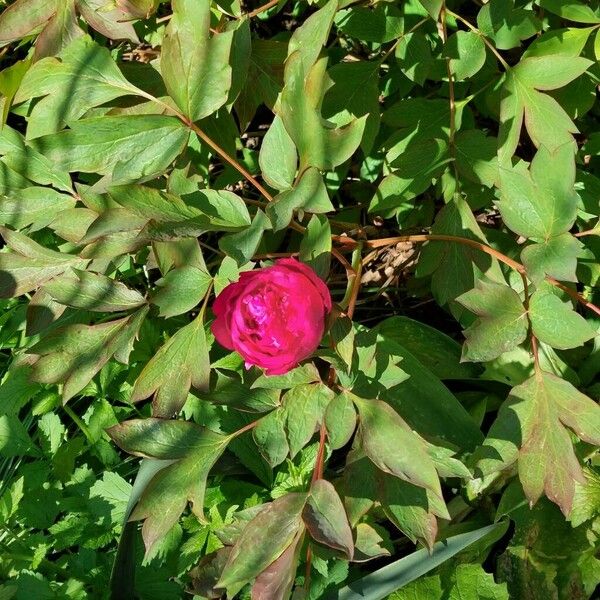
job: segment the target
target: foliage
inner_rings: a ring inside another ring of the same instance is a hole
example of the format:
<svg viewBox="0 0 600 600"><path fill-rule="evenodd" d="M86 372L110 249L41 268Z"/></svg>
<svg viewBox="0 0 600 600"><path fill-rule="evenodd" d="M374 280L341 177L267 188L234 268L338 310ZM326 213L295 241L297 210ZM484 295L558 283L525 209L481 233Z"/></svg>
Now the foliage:
<svg viewBox="0 0 600 600"><path fill-rule="evenodd" d="M600 342L598 331L600 152L596 88L600 80L600 6L597 0L402 0L365 3L352 0L273 0L262 6L230 0L3 0L0 4L0 305L0 598L182 598L188 591L198 598L307 599L357 597L404 599L590 598L600 581L598 558L600 520ZM265 266L279 256L297 256L326 281L335 302L323 343L314 356L284 375L268 376L218 345L210 331L213 298L244 271Z"/></svg>

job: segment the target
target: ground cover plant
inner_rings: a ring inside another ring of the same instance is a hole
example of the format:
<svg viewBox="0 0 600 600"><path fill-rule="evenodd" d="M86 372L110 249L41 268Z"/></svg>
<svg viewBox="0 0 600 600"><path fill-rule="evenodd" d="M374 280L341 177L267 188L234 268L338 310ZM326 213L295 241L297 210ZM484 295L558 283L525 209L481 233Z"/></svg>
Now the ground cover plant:
<svg viewBox="0 0 600 600"><path fill-rule="evenodd" d="M599 284L600 138L596 98L600 75L600 6L583 0L272 0L266 4L225 0L1 0L0 5L0 452L0 599L173 598L476 600L593 598L600 579L600 396Z"/></svg>

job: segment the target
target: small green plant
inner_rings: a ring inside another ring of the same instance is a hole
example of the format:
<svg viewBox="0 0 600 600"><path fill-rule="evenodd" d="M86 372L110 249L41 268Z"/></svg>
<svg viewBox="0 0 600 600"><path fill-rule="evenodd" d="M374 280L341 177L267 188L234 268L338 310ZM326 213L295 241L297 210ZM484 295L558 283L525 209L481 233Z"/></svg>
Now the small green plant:
<svg viewBox="0 0 600 600"><path fill-rule="evenodd" d="M600 9L597 0L399 0L390 2L275 0L256 7L234 0L20 0L0 3L0 234L5 244L0 253L0 598L177 598L326 599L589 599L600 582L599 549L600 342L598 335L600 152L596 91L600 78Z"/></svg>

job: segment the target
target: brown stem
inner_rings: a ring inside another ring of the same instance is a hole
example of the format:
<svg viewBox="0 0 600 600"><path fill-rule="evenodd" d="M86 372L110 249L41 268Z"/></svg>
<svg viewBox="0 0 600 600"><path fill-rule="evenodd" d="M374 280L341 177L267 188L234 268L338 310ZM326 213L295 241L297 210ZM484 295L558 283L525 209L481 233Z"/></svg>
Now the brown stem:
<svg viewBox="0 0 600 600"><path fill-rule="evenodd" d="M348 277L352 276L355 272L351 264L347 260L336 248L332 248L331 253L342 265L345 269Z"/></svg>
<svg viewBox="0 0 600 600"><path fill-rule="evenodd" d="M348 307L346 314L352 320L356 306L358 296L360 291L362 270L363 266L362 258L359 254L359 259L356 265L353 264L354 276Z"/></svg>
<svg viewBox="0 0 600 600"><path fill-rule="evenodd" d="M325 447L326 435L326 427L323 419L320 429L319 446L312 477L311 482L312 483L319 479L323 478L324 466Z"/></svg>
<svg viewBox="0 0 600 600"><path fill-rule="evenodd" d="M396 244L400 242L407 242L420 243L432 241L447 241L467 245L483 252L495 258L521 274L526 274L526 270L523 265L491 247L472 239L449 235L437 234L417 234L367 241L362 242L364 245L371 248L376 248L388 246ZM552 277L546 277L546 281L555 286L563 290L575 300L594 312L600 316L600 308L591 302L587 300L580 294ZM343 245L354 247L359 243L352 238L345 236L331 236L334 241Z"/></svg>
<svg viewBox="0 0 600 600"><path fill-rule="evenodd" d="M584 298L581 294L555 279L550 277L546 277L547 281L552 284L566 292L572 298L597 314L600 315L600 308L591 302Z"/></svg>
<svg viewBox="0 0 600 600"><path fill-rule="evenodd" d="M449 235L439 234L416 234L366 241L362 243L369 248L378 248L396 244L402 242L406 242L421 243L431 241L448 241L470 246L490 255L509 266L520 273L525 273L525 267L502 253L487 245L472 239ZM335 236L334 240L343 244L355 246L358 242L351 238L344 236Z"/></svg>
<svg viewBox="0 0 600 600"><path fill-rule="evenodd" d="M237 437L241 435L246 432L251 430L257 426L260 420L260 419L252 422L231 434L232 437Z"/></svg>
<svg viewBox="0 0 600 600"><path fill-rule="evenodd" d="M279 1L280 0L270 0L270 1L263 5L246 14L245 16L250 19L263 12L277 5Z"/></svg>
<svg viewBox="0 0 600 600"><path fill-rule="evenodd" d="M600 235L600 232L597 227L596 228L580 232L574 234L574 237L578 238L583 237L595 235Z"/></svg>
<svg viewBox="0 0 600 600"><path fill-rule="evenodd" d="M273 201L273 197L249 172L206 134L194 123L184 117L184 121L198 136L204 142L225 161L233 167L249 181L269 202Z"/></svg>
<svg viewBox="0 0 600 600"><path fill-rule="evenodd" d="M305 592L308 593L310 587L311 571L312 555L312 551L310 543L307 548L306 555L305 575L304 588Z"/></svg>

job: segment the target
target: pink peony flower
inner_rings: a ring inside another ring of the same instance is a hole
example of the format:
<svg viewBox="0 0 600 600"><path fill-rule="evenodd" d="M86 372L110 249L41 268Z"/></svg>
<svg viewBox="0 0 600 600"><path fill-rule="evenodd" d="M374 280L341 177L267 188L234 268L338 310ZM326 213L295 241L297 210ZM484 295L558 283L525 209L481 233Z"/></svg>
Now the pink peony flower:
<svg viewBox="0 0 600 600"><path fill-rule="evenodd" d="M292 258L276 260L275 266L241 273L239 281L228 285L215 300L213 307L216 318L212 325L212 330L218 342L227 349L237 351L244 359L247 367L254 365L264 368L268 375L284 374L316 350L324 333L326 315L331 311L332 303L328 288L310 267Z"/></svg>

